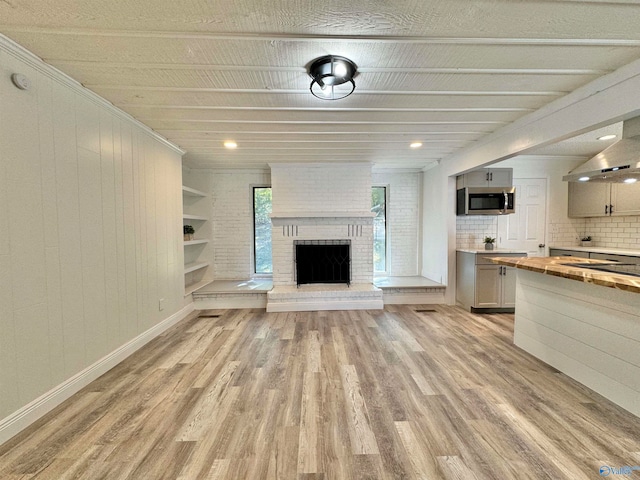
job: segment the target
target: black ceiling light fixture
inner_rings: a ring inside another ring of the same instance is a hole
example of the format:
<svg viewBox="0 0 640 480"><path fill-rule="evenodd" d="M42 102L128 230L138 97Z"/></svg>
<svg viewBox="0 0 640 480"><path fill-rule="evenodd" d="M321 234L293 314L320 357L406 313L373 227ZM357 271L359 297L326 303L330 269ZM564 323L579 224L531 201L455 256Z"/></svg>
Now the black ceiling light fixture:
<svg viewBox="0 0 640 480"><path fill-rule="evenodd" d="M312 61L308 69L309 74L313 79L310 86L311 93L317 98L325 100L337 100L349 96L355 89L355 83L353 79L357 71L357 67L354 62L342 56L326 55Z"/></svg>

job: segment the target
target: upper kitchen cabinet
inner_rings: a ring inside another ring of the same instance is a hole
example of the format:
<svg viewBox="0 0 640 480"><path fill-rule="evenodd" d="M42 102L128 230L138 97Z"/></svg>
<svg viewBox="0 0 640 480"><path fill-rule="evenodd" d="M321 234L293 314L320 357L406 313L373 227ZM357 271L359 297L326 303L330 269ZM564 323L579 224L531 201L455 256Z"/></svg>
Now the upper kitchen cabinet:
<svg viewBox="0 0 640 480"><path fill-rule="evenodd" d="M612 215L640 215L640 183L627 184L623 183L611 184L611 203L613 206L613 210Z"/></svg>
<svg viewBox="0 0 640 480"><path fill-rule="evenodd" d="M573 218L580 217L595 217L608 215L610 199L610 188L611 184L603 183L595 183L569 182L568 207L568 216Z"/></svg>
<svg viewBox="0 0 640 480"><path fill-rule="evenodd" d="M478 169L457 177L457 189L468 187L511 187L513 182L513 169L509 168L488 168L486 169Z"/></svg>
<svg viewBox="0 0 640 480"><path fill-rule="evenodd" d="M640 184L608 183L593 183L569 182L568 216L573 218L586 217L618 216L631 215L640 215Z"/></svg>

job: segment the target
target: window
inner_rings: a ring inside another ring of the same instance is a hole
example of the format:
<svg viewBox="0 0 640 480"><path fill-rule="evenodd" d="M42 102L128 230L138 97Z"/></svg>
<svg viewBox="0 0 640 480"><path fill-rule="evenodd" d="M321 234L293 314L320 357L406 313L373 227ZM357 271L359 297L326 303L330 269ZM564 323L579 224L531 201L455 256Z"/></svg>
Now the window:
<svg viewBox="0 0 640 480"><path fill-rule="evenodd" d="M271 187L253 187L254 234L254 261L255 273L262 274L272 273L272 228L270 215L272 211L272 191Z"/></svg>
<svg viewBox="0 0 640 480"><path fill-rule="evenodd" d="M383 273L387 271L386 261L387 247L386 222L386 187L373 186L372 189L372 205L371 210L375 215L373 225L373 253L374 273Z"/></svg>

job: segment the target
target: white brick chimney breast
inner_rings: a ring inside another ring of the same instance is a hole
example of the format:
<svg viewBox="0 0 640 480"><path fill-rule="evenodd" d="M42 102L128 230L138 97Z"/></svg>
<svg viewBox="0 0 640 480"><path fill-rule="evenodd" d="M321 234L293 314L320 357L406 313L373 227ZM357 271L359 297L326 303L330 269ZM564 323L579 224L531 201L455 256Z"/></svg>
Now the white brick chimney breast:
<svg viewBox="0 0 640 480"><path fill-rule="evenodd" d="M373 286L373 215L371 211L371 188L372 184L371 163L333 163L291 164L271 164L272 206L272 234L273 290L268 294L267 311L289 311L355 309L379 309L383 307L381 290ZM351 240L351 284L314 284L296 286L294 240Z"/></svg>

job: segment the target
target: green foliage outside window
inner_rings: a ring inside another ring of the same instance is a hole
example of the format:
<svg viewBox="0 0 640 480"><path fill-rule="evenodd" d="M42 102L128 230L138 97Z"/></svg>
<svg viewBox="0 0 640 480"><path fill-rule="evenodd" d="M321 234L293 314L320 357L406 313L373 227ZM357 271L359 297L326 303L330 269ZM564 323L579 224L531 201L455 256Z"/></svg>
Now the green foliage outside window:
<svg viewBox="0 0 640 480"><path fill-rule="evenodd" d="M374 260L374 272L386 272L386 187L372 187L372 205L371 210L375 215L373 225L373 235L374 243L373 248Z"/></svg>
<svg viewBox="0 0 640 480"><path fill-rule="evenodd" d="M254 223L255 273L271 273L273 269L272 266L272 228L270 215L272 211L272 191L271 187L254 187Z"/></svg>

